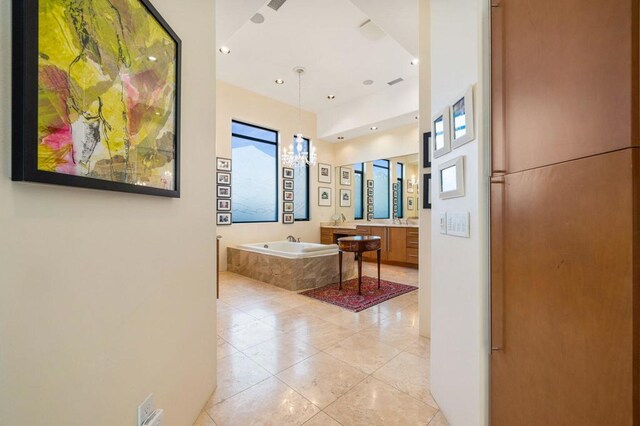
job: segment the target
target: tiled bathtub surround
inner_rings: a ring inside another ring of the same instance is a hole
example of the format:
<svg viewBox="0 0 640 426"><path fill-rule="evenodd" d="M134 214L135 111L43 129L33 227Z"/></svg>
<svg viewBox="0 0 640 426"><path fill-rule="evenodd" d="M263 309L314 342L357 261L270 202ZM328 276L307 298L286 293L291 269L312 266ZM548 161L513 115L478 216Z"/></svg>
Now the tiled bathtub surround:
<svg viewBox="0 0 640 426"><path fill-rule="evenodd" d="M227 267L228 271L249 277L288 290L297 291L314 288L339 281L338 254L299 258L288 258L229 247L227 251ZM346 280L355 277L355 265L353 256L345 255L343 261L343 279Z"/></svg>

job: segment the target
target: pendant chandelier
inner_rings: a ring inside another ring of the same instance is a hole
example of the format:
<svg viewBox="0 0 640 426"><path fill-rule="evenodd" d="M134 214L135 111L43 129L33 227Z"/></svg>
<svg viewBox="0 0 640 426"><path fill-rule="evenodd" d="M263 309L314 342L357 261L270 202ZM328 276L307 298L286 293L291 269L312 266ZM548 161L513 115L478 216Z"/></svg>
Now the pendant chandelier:
<svg viewBox="0 0 640 426"><path fill-rule="evenodd" d="M304 138L301 129L302 125L301 90L301 80L302 74L306 71L301 67L297 67L293 69L298 75L298 80L299 84L298 91L298 107L299 111L298 132L295 136L294 143L290 144L288 149L283 148L281 156L283 165L286 167L295 168L300 168L308 166L314 166L317 162L317 157L315 147L311 147L310 151L304 151Z"/></svg>

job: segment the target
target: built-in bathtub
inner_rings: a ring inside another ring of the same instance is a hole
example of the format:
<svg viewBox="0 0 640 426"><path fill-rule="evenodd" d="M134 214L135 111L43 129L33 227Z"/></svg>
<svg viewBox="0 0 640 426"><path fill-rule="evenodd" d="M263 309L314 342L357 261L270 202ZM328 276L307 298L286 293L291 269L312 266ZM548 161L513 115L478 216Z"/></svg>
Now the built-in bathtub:
<svg viewBox="0 0 640 426"><path fill-rule="evenodd" d="M239 274L289 290L298 291L321 286L339 281L338 248L335 244L329 245L280 241L245 244L227 248L227 270ZM343 265L343 280L352 278L355 274L354 262L352 256L344 256Z"/></svg>

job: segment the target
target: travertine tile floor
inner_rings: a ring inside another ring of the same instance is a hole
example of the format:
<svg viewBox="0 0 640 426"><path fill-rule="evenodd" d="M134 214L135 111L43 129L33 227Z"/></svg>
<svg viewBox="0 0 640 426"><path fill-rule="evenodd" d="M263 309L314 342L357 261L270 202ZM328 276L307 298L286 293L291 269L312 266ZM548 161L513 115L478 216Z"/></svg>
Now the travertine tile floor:
<svg viewBox="0 0 640 426"><path fill-rule="evenodd" d="M439 426L448 424L430 393L429 340L418 335L417 291L396 298L356 314L243 276L222 272L218 306L218 386L194 426L295 425L345 425L422 425ZM392 281L417 285L417 270L383 265L381 278ZM375 264L364 264L364 274L376 277Z"/></svg>

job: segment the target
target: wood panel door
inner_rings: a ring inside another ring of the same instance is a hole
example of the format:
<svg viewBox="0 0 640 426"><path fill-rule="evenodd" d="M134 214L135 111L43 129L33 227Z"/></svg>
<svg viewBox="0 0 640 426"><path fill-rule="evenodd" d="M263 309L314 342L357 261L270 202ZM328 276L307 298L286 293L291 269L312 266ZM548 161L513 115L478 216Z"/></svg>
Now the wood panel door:
<svg viewBox="0 0 640 426"><path fill-rule="evenodd" d="M637 203L638 149L634 148L494 178L492 185L492 339L491 376L491 425L496 426L552 425L556 426L637 425L638 393L638 277L634 267L638 260L638 210Z"/></svg>
<svg viewBox="0 0 640 426"><path fill-rule="evenodd" d="M494 170L510 173L612 151L638 145L638 10L638 0L494 0L492 11L492 71L493 153Z"/></svg>

